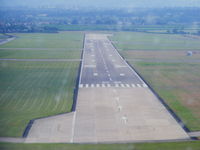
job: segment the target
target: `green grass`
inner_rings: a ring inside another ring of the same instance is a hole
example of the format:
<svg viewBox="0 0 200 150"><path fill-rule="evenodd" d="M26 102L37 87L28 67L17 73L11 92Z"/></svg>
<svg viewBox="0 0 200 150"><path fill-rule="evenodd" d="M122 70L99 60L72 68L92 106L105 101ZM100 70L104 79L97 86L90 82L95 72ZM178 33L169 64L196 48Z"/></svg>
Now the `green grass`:
<svg viewBox="0 0 200 150"><path fill-rule="evenodd" d="M81 55L81 51L79 50L72 50L52 49L40 50L36 49L32 50L23 50L25 49L18 50L14 49L10 50L6 49L1 49L0 52L0 58L7 58L24 59L79 59Z"/></svg>
<svg viewBox="0 0 200 150"><path fill-rule="evenodd" d="M134 32L118 32L113 34L115 35L112 37L111 38L112 41L114 41L117 48L124 50L200 50L200 36L199 38L185 37L183 35L159 34L148 33Z"/></svg>
<svg viewBox="0 0 200 150"><path fill-rule="evenodd" d="M199 111L200 101L199 96L200 96L199 92L200 84L200 64L196 63L197 64L175 63L151 62L147 62L141 61L143 62L137 62L131 63L142 75L152 86L155 90L167 103L182 120L186 125L189 129L193 131L200 130L200 109Z"/></svg>
<svg viewBox="0 0 200 150"><path fill-rule="evenodd" d="M0 40L3 40L8 38L9 37L1 33L0 34Z"/></svg>
<svg viewBox="0 0 200 150"><path fill-rule="evenodd" d="M6 136L17 137L22 136L24 130L26 126L31 119L53 115L70 111L72 106L73 98L73 91L78 70L79 62L29 62L7 61L0 60L0 136ZM83 40L83 36L82 32L62 32L57 34L44 34L40 33L30 34L15 34L18 38L10 42L0 46L2 48L12 48L10 49L0 49L0 58L30 59L79 59L80 57Z"/></svg>
<svg viewBox="0 0 200 150"><path fill-rule="evenodd" d="M27 124L31 119L41 117L53 115L60 113L69 112L71 108L72 104L73 96L73 91L75 84L76 76L79 63L77 62L0 62L0 126L0 136L21 136Z"/></svg>
<svg viewBox="0 0 200 150"><path fill-rule="evenodd" d="M180 142L160 143L151 143L131 144L87 144L16 144L0 143L0 149L3 150L199 150L200 148L200 142L198 141L195 141L191 142Z"/></svg>
<svg viewBox="0 0 200 150"><path fill-rule="evenodd" d="M80 32L62 32L58 33L52 34L38 33L29 34L23 33L19 34L15 34L18 38L13 41L6 44L0 46L0 48L63 48L75 50L80 50L82 47L83 34Z"/></svg>

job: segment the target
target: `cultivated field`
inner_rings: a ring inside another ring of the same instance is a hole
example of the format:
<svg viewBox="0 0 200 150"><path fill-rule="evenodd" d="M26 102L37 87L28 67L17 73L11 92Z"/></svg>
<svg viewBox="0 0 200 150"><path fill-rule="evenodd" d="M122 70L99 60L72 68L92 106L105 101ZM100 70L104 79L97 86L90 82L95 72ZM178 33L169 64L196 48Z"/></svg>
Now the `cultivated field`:
<svg viewBox="0 0 200 150"><path fill-rule="evenodd" d="M186 36L181 35L161 34L144 33L136 32L118 32L114 34L114 35L111 39L113 40L115 44L119 49L128 50L159 50L157 51L164 50L168 50L166 51L173 50L200 50L200 37Z"/></svg>
<svg viewBox="0 0 200 150"><path fill-rule="evenodd" d="M75 62L53 62L25 61L21 62L17 61L8 61L0 60L0 132L0 136L22 136L24 130L27 124L31 119L53 115L70 111L72 105L73 91L75 84L79 63L79 61ZM0 47L9 48L14 48L12 49L0 49L0 57L4 58L45 59L68 59L80 58L83 36L82 32L63 32L58 34L16 34L17 39ZM26 49L19 49L24 48Z"/></svg>
<svg viewBox="0 0 200 150"><path fill-rule="evenodd" d="M116 33L112 39L117 47L122 50L119 52L133 65L152 86L159 94L169 105L178 115L184 122L191 131L200 130L200 96L199 92L200 86L200 60L199 62L200 54L200 37L198 38L187 37L180 35L168 35L158 34L136 33L127 33L124 32L120 33ZM194 50L195 52L193 56L187 56L187 50Z"/></svg>

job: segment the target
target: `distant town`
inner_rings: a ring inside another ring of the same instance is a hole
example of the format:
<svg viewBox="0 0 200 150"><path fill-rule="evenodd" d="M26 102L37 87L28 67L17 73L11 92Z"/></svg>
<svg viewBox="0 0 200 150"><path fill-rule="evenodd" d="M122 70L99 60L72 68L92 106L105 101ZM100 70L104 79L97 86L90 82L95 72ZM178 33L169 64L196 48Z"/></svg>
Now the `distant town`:
<svg viewBox="0 0 200 150"><path fill-rule="evenodd" d="M92 9L70 8L42 7L44 8L26 8L24 7L8 8L2 7L4 8L0 8L0 33L26 32L24 33L43 32L48 32L53 33L62 30L76 31L77 30L112 30L119 31L146 31L145 27L151 28L152 30L159 29L159 26L165 27L163 33L194 34L200 35L200 15L197 13L200 12L200 8L196 7L180 8L162 8L153 9L149 8L147 9L143 8L127 9Z"/></svg>

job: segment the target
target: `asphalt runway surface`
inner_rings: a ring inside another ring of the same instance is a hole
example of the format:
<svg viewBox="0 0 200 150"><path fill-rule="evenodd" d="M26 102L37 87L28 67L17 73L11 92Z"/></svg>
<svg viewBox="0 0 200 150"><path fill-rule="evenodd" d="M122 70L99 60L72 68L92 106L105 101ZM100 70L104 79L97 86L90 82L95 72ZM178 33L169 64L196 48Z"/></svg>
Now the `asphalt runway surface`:
<svg viewBox="0 0 200 150"><path fill-rule="evenodd" d="M189 136L152 92L149 88L137 74L118 53L105 34L86 34L85 38L83 56L80 75L78 97L77 96L76 111L66 114L35 120L31 128L25 141L27 143L98 143L139 142L162 141L187 140L191 138Z"/></svg>
<svg viewBox="0 0 200 150"><path fill-rule="evenodd" d="M126 62L119 54L105 34L86 34L81 71L80 75L79 88L76 111L74 114L72 126L72 135L70 143L82 143L131 142L151 141L174 140L182 140L189 139L189 137L183 129L176 121L143 81L138 75Z"/></svg>
<svg viewBox="0 0 200 150"><path fill-rule="evenodd" d="M91 36L93 35L86 35L84 51L83 56L83 66L81 76L80 87L106 86L125 87L132 87L136 86L140 87L147 87L144 83L138 76L126 63L121 57L111 43L108 38L104 36L100 36L96 39Z"/></svg>

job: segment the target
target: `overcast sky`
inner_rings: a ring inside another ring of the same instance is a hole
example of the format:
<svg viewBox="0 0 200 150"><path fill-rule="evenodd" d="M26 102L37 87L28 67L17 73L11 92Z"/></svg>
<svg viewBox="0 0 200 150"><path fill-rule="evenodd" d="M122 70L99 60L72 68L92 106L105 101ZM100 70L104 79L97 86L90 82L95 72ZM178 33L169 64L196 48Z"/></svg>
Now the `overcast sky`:
<svg viewBox="0 0 200 150"><path fill-rule="evenodd" d="M187 7L196 6L200 7L200 0L0 0L0 6L30 6L28 7L34 6L34 7L47 5L52 6L63 6L68 7L66 6L88 7L103 7L107 8L126 7L178 7L176 6L183 7Z"/></svg>

